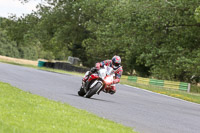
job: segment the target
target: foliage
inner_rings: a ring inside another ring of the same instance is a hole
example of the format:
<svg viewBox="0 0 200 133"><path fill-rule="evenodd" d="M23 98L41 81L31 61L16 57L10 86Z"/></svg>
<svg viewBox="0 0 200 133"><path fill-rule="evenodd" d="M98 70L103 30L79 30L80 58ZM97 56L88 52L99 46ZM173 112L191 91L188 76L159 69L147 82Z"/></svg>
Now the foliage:
<svg viewBox="0 0 200 133"><path fill-rule="evenodd" d="M5 31L4 31L0 29L0 55L2 55L12 57L19 57L19 52L16 46L16 43L13 41L9 40L9 38L7 38Z"/></svg>
<svg viewBox="0 0 200 133"><path fill-rule="evenodd" d="M198 23L200 23L200 5L197 9L196 7L195 14L195 18Z"/></svg>
<svg viewBox="0 0 200 133"><path fill-rule="evenodd" d="M38 13L41 17L40 21L37 26L39 37L40 42L42 43L44 48L50 51L52 51L56 59L60 59L62 54L65 56L61 58L67 58L67 56L71 55L83 59L85 58L83 46L82 48L82 42L86 37L87 39L87 31L84 29L79 21L79 16L77 15L79 11L79 9L74 1L51 1L49 0L48 2L50 6L40 5L40 7L38 11ZM58 56L57 58L57 56L60 51L63 53Z"/></svg>
<svg viewBox="0 0 200 133"><path fill-rule="evenodd" d="M160 79L177 80L191 82L191 77L196 76L200 76L200 66L199 62L200 58L200 35L199 8L200 0L194 0L190 1L186 0L179 1L173 0L142 0L138 1L126 0L106 0L102 1L94 0L65 0L61 1L51 0L44 0L49 4L39 4L37 7L38 10L26 16L19 18L12 16L1 25L2 29L7 32L8 38L16 43L19 50L23 48L27 50L19 52L23 58L35 58L58 59L63 60L70 56L79 57L85 66L90 67L94 66L95 62L107 59L111 59L113 55L121 55L123 68L126 74L134 74L145 77L152 77ZM34 52L26 57L21 54L31 48ZM25 4L31 0L19 0Z"/></svg>
<svg viewBox="0 0 200 133"><path fill-rule="evenodd" d="M133 15L134 22L132 22L132 29L135 29L135 43L131 46L139 52L138 56L134 55L134 59L136 57L136 63L140 64L144 64L146 67L150 67L151 76L161 79L179 80L184 81L189 81L191 76L196 73L193 70L198 70L198 65L191 65L192 63L197 64L193 61L199 59L199 57L196 57L199 47L199 43L200 39L198 35L200 34L200 25L196 23L192 15L199 1L184 1L180 2L174 1L169 2L163 1L144 1L142 2L138 2L132 5L141 8L133 8L135 13L137 13ZM187 2L187 8L185 5Z"/></svg>

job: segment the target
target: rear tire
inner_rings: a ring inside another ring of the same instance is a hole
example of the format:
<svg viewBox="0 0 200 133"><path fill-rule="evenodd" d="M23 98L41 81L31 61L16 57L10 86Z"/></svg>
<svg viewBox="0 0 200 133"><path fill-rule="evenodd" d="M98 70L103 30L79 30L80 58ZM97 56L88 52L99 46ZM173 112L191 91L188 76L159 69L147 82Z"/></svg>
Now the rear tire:
<svg viewBox="0 0 200 133"><path fill-rule="evenodd" d="M79 91L78 92L79 97L80 96L84 96L86 94L83 88L81 87Z"/></svg>
<svg viewBox="0 0 200 133"><path fill-rule="evenodd" d="M86 95L86 98L90 98L95 94L96 94L99 89L102 85L101 83L97 83L94 87L89 90Z"/></svg>

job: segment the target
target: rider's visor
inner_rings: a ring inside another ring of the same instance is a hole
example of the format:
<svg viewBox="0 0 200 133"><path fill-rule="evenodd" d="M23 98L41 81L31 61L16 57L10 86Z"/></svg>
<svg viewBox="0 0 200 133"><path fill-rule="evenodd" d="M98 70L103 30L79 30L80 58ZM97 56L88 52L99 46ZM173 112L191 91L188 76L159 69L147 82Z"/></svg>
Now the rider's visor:
<svg viewBox="0 0 200 133"><path fill-rule="evenodd" d="M113 63L114 66L119 66L121 64L117 63Z"/></svg>

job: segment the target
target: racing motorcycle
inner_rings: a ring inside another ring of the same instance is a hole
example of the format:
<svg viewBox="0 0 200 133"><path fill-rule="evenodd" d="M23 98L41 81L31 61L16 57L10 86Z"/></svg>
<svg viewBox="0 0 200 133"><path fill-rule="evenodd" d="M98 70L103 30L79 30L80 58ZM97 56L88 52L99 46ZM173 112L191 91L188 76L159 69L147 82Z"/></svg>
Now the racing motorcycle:
<svg viewBox="0 0 200 133"><path fill-rule="evenodd" d="M96 73L91 74L88 78L88 80L85 84L85 85L82 86L78 92L78 95L81 96L85 96L87 98L91 98L93 95L98 94L98 96L101 91L106 92L108 92L110 87L108 86L111 86L113 82L115 74L112 67L107 66L103 66L105 67L99 69ZM88 72L85 73L88 74L89 70Z"/></svg>

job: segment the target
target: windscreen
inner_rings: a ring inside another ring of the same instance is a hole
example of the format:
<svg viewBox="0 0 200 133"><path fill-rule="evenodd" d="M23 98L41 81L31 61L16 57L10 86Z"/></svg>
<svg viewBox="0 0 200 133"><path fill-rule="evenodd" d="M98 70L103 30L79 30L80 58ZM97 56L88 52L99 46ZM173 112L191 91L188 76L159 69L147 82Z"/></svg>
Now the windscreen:
<svg viewBox="0 0 200 133"><path fill-rule="evenodd" d="M99 71L99 75L103 80L106 75L107 73L107 70L105 69L100 69Z"/></svg>
<svg viewBox="0 0 200 133"><path fill-rule="evenodd" d="M115 72L113 72L113 68L111 67L107 67L107 75L111 75Z"/></svg>

